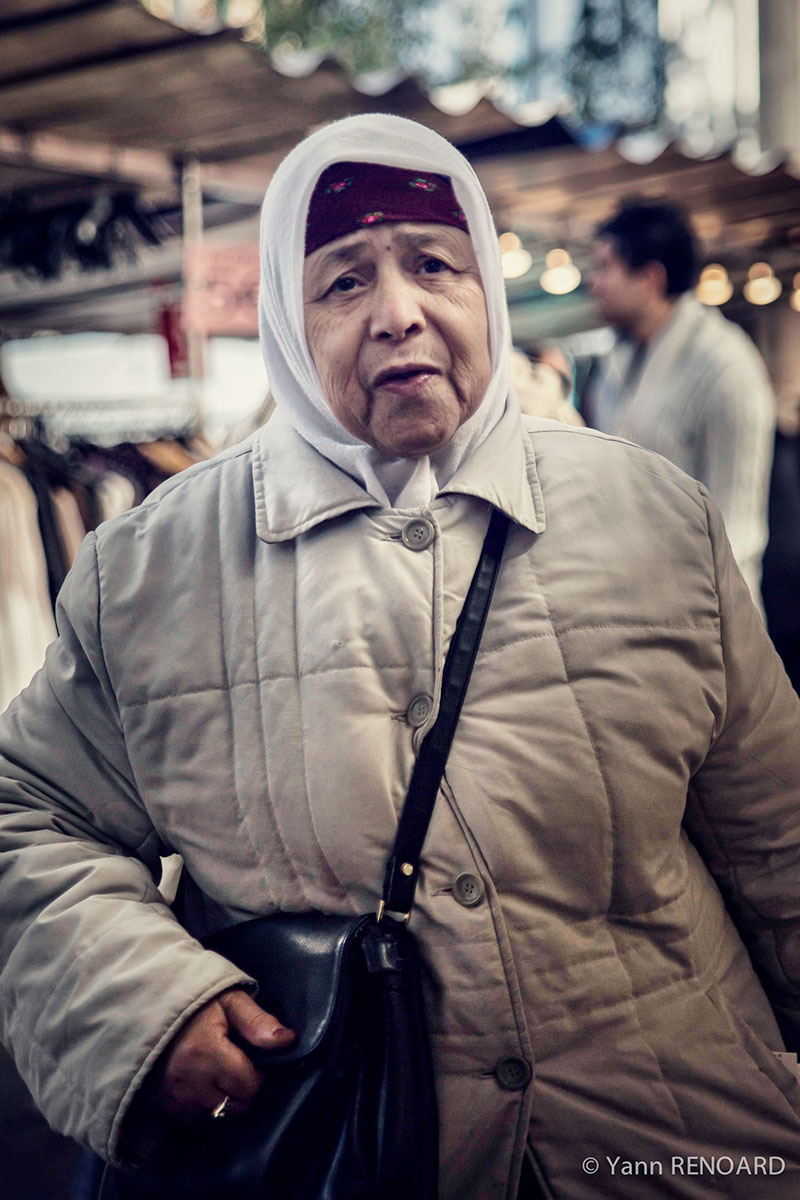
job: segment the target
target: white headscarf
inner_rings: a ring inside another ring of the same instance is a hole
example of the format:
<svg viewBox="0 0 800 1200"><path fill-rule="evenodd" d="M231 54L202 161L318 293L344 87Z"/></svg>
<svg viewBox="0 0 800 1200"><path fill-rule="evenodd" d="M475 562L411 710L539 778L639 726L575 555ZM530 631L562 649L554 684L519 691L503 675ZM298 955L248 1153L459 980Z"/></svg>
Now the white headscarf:
<svg viewBox="0 0 800 1200"><path fill-rule="evenodd" d="M345 118L316 131L290 152L277 169L264 198L261 222L261 278L259 317L262 350L272 393L279 408L301 436L332 462L357 480L380 505L402 508L424 506L445 486L468 455L484 440L504 412L508 390L508 318L497 236L487 200L471 165L448 141L419 123L392 115L375 114ZM329 408L305 338L302 294L306 219L312 192L322 171L338 161L372 162L418 171L429 171L448 175L467 220L486 297L493 374L482 403L446 445L431 455L416 459L391 457L354 437L341 426Z"/></svg>

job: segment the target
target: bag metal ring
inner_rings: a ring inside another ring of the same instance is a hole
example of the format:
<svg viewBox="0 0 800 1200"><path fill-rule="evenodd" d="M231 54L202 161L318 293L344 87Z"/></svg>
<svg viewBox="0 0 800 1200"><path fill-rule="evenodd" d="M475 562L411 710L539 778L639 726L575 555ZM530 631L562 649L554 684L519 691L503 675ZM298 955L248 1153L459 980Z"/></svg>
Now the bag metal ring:
<svg viewBox="0 0 800 1200"><path fill-rule="evenodd" d="M226 1094L222 1100L213 1108L210 1115L212 1119L217 1119L224 1118L228 1113L231 1103L232 1103L231 1096Z"/></svg>

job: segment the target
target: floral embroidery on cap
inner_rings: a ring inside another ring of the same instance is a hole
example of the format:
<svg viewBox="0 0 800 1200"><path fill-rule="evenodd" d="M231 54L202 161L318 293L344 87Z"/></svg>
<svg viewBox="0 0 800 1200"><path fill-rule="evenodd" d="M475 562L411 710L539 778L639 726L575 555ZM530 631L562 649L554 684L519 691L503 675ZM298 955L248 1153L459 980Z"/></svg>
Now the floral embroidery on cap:
<svg viewBox="0 0 800 1200"><path fill-rule="evenodd" d="M305 249L306 256L329 242L359 229L368 230L390 222L429 222L452 226L463 232L468 232L467 220L459 210L459 201L448 176L422 170L409 170L377 163L341 161L329 165L320 175L311 196L306 220Z"/></svg>

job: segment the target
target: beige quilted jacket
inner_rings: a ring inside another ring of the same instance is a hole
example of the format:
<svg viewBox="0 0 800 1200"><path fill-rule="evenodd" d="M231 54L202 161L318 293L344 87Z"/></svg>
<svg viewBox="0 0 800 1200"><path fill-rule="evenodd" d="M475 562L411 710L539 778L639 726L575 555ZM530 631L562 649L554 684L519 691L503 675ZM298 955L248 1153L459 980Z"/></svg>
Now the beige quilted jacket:
<svg viewBox="0 0 800 1200"><path fill-rule="evenodd" d="M526 1143L546 1195L560 1199L800 1195L800 1089L774 1051L782 1046L772 1008L792 1049L800 1045L800 710L732 560L717 512L700 487L658 456L613 438L509 413L436 501L422 513L383 510L275 416L254 439L172 480L141 506L89 536L62 594L59 635L43 671L0 723L0 887L2 1032L44 1113L56 1127L112 1158L125 1109L157 1055L192 1010L242 977L178 926L151 879L162 853L180 852L192 879L194 932L279 909L354 912L373 908L416 749L435 716L442 663L494 503L513 520L488 623L427 842L413 923L427 966L427 1000L440 1088L443 1200L503 1200L514 1196Z"/></svg>

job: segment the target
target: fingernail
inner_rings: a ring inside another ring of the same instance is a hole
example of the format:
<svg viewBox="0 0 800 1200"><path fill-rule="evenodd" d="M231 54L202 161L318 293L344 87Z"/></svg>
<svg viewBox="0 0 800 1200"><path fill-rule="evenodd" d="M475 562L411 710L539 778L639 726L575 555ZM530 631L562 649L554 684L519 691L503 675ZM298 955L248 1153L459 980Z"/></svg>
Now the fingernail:
<svg viewBox="0 0 800 1200"><path fill-rule="evenodd" d="M279 1038L287 1035L292 1036L294 1032L282 1026L276 1026L272 1031L271 1036L274 1038Z"/></svg>

